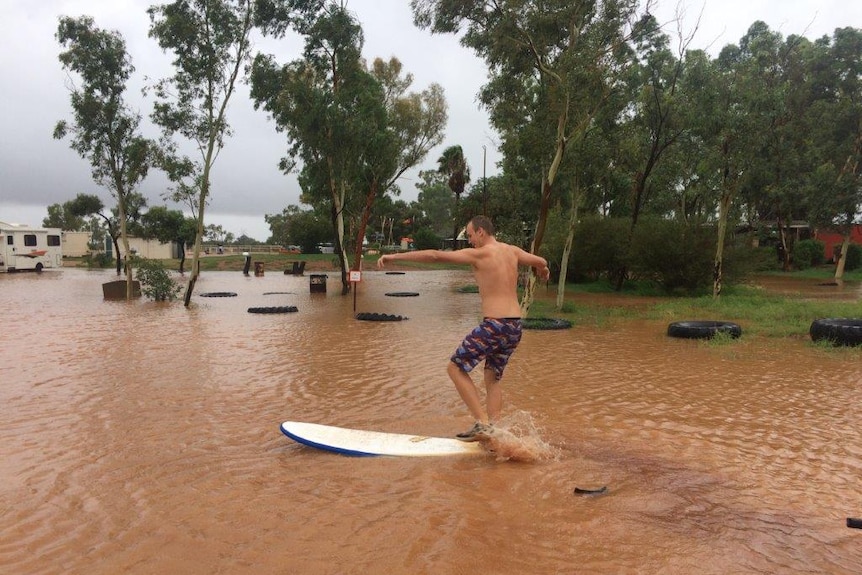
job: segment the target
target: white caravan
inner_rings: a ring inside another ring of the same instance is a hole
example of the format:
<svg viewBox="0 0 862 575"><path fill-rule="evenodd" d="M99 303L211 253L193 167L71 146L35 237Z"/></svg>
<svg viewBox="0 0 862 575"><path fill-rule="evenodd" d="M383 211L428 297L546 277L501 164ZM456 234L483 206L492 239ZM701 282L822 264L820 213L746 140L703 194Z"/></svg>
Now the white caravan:
<svg viewBox="0 0 862 575"><path fill-rule="evenodd" d="M57 228L39 228L21 224L11 224L0 221L0 272L10 272L31 270L39 272L46 268L62 268L62 245L61 230Z"/></svg>

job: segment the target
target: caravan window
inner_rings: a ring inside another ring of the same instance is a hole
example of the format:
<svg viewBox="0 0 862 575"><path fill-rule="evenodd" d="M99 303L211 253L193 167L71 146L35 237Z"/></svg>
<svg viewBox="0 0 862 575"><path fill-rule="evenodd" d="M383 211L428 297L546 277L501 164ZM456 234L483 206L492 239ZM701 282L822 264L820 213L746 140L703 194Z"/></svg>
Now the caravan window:
<svg viewBox="0 0 862 575"><path fill-rule="evenodd" d="M7 245L14 245L14 236L12 235L8 235L7 238Z"/></svg>
<svg viewBox="0 0 862 575"><path fill-rule="evenodd" d="M50 235L50 233L47 237L47 242L48 246L60 246L61 244L61 240L59 235Z"/></svg>
<svg viewBox="0 0 862 575"><path fill-rule="evenodd" d="M37 246L37 236L34 234L25 234L24 237L24 245L30 247Z"/></svg>

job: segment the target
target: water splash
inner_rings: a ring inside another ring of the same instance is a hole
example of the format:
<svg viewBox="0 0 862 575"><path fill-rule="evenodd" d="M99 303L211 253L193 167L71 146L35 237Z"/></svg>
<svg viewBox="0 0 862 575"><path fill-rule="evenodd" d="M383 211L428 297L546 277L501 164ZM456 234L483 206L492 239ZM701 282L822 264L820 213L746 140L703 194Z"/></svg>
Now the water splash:
<svg viewBox="0 0 862 575"><path fill-rule="evenodd" d="M539 429L529 412L519 411L496 422L494 433L486 440L482 441L484 447L494 454L499 461L535 462L555 459L559 455L557 450L543 439Z"/></svg>

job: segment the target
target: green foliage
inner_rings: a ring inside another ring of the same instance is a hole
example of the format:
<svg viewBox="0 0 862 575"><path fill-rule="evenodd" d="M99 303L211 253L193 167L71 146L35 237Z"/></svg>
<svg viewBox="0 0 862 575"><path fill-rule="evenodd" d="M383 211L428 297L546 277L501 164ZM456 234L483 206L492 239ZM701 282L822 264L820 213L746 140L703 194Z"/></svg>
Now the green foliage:
<svg viewBox="0 0 862 575"><path fill-rule="evenodd" d="M86 223L84 218L73 214L71 211L70 201L63 204L52 204L47 207L48 217L44 218L42 222L42 227L59 228L64 231L80 231Z"/></svg>
<svg viewBox="0 0 862 575"><path fill-rule="evenodd" d="M679 222L654 218L646 218L641 220L633 235L628 255L629 268L633 276L651 280L662 286L667 293L682 292L692 294L711 286L713 264L715 249L715 229L701 226L689 226Z"/></svg>
<svg viewBox="0 0 862 575"><path fill-rule="evenodd" d="M135 260L136 272L136 276L141 285L142 293L147 297L157 301L171 301L177 298L182 290L182 286L177 283L166 269L161 261L143 258Z"/></svg>
<svg viewBox="0 0 862 575"><path fill-rule="evenodd" d="M452 228L454 200L451 190L448 188L445 177L437 171L424 170L419 172L420 181L415 185L419 191L415 206L421 215L418 219L420 223L431 227L436 234L442 237L449 237Z"/></svg>
<svg viewBox="0 0 862 575"><path fill-rule="evenodd" d="M122 225L114 229L108 220L109 232L112 238L129 235L125 225L129 220L135 220L145 202L134 190L147 175L154 156L154 142L139 135L140 115L132 111L124 100L124 92L134 68L126 51L125 41L119 33L98 29L91 17L84 16L77 19L66 17L60 19L56 37L63 49L58 57L65 70L80 77L81 88L73 88L70 96L74 119L71 124L64 120L59 121L54 130L54 138L62 139L70 135L72 149L89 161L94 182L108 190L117 200L114 219ZM127 270L127 281L131 281L131 270ZM116 269L120 272L120 261L118 256Z"/></svg>
<svg viewBox="0 0 862 575"><path fill-rule="evenodd" d="M817 240L809 239L796 242L793 251L793 261L796 267L801 270L820 265L824 263L824 243Z"/></svg>
<svg viewBox="0 0 862 575"><path fill-rule="evenodd" d="M848 250L845 266L845 271L850 271L858 269L862 266L862 246L855 244L850 244Z"/></svg>
<svg viewBox="0 0 862 575"><path fill-rule="evenodd" d="M420 228L413 233L412 236L416 250L431 249L439 249L443 240L434 231L428 228Z"/></svg>
<svg viewBox="0 0 862 575"><path fill-rule="evenodd" d="M104 252L97 252L93 253L90 253L85 256L82 261L90 268L109 268L113 266L114 262L114 258Z"/></svg>
<svg viewBox="0 0 862 575"><path fill-rule="evenodd" d="M332 225L328 218L321 211L313 210L301 210L298 206L290 205L279 214L265 214L265 220L269 225L272 234L271 238L275 244L284 246L291 245L300 245L303 253L317 253L317 245L331 241L332 237Z"/></svg>
<svg viewBox="0 0 862 575"><path fill-rule="evenodd" d="M629 231L630 221L620 218L587 217L583 219L576 228L574 244L569 267L569 281L595 280L601 277L609 278L613 283L623 268L627 259L627 250L626 241ZM547 255L558 263L562 252Z"/></svg>
<svg viewBox="0 0 862 575"><path fill-rule="evenodd" d="M157 81L154 89L157 100L150 118L162 131L159 165L176 185L174 199L186 201L192 209L197 225L192 270L184 300L188 306L198 274L198 259L204 231L205 211L211 190L211 169L231 131L226 117L230 100L247 67L251 51L250 35L253 24L253 8L251 0L176 0L172 3L151 6L147 11L150 17L150 37L154 38L162 49L173 53L174 76ZM194 161L178 153L177 136L190 141L200 156Z"/></svg>
<svg viewBox="0 0 862 575"><path fill-rule="evenodd" d="M716 245L716 229L711 226L693 226L654 217L643 218L633 234L629 245L630 221L626 218L605 218L590 216L582 219L576 226L573 247L570 255L566 283L580 283L605 279L614 285L624 267L628 269L628 287L643 293L698 293L711 285ZM728 283L738 282L755 272L776 269L777 265L774 248L752 248L744 236L737 239L728 238L725 247L723 263L724 281ZM553 269L559 269L567 223L557 210L551 213L543 251Z"/></svg>

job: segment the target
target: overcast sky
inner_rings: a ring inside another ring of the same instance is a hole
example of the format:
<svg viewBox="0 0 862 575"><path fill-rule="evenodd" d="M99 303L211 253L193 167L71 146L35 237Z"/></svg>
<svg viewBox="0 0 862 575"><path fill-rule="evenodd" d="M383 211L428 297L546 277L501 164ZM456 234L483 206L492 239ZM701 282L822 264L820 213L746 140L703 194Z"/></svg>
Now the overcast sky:
<svg viewBox="0 0 862 575"><path fill-rule="evenodd" d="M136 70L126 98L146 119L153 103L140 97L140 88L147 83L146 77L157 79L171 75L170 60L147 35L149 22L146 10L155 0L0 0L0 35L5 49L0 52L0 77L3 85L0 110L0 221L40 224L50 204L65 202L80 193L98 194L108 206L114 204L107 192L93 185L88 164L69 148L69 141L53 141L52 134L56 121L71 118L67 77L57 59L60 48L55 38L59 16L91 15L99 28L121 31ZM482 62L452 36L434 36L413 26L408 0L349 0L348 7L360 21L365 37L364 55L368 59L398 57L415 79L411 91L422 91L435 81L443 86L449 107L449 122L443 144L430 152L421 168L433 169L445 146L462 145L475 182L486 170L488 177L497 173L496 133L489 127L487 113L479 108L475 97L487 76ZM233 98L228 118L234 132L214 166L212 199L206 222L220 225L237 236L244 233L263 242L270 234L263 215L277 213L290 204L298 204L299 191L295 177L285 176L276 167L285 150L285 140L263 112L254 110L244 84ZM700 14L702 18L691 47L708 49L715 56L725 44L737 43L754 21L761 19L784 36L799 34L812 39L831 34L836 27L862 28L862 2L827 0L702 0L679 2L683 10L682 31L691 33ZM256 37L255 52L273 53L281 64L300 57L302 41L275 41ZM140 187L150 205L164 205L161 196L167 181L156 171ZM678 2L661 0L654 12L672 36L678 28L672 22ZM415 169L400 182L403 200L411 201L417 197ZM156 132L147 124L148 136ZM483 169L483 145L487 151Z"/></svg>

